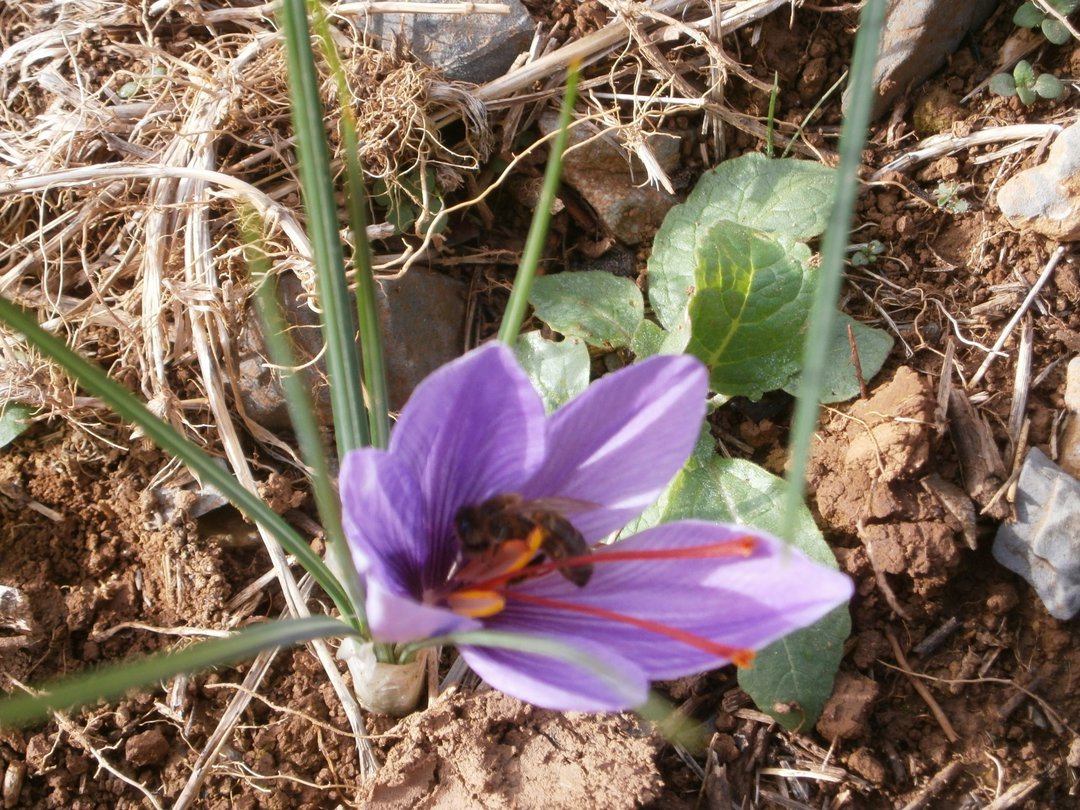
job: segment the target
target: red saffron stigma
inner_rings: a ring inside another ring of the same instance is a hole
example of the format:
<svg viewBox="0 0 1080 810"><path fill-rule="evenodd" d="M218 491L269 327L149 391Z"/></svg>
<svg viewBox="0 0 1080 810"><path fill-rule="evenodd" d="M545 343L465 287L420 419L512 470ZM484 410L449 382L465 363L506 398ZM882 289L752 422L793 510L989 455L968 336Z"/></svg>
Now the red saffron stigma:
<svg viewBox="0 0 1080 810"><path fill-rule="evenodd" d="M728 659L739 667L744 669L752 664L755 655L753 651L745 648L738 648L712 641L701 636L660 623L597 607L551 599L530 594L505 589L501 594L509 600L515 600L540 606L580 613L628 625L676 640L709 654Z"/></svg>
<svg viewBox="0 0 1080 810"><path fill-rule="evenodd" d="M617 543L612 546L600 546L594 554L573 556L558 560L549 560L531 565L512 573L500 574L481 581L470 583L470 587L487 589L498 588L513 580L523 577L534 578L560 569L620 562L655 560L701 559L750 556L757 547L757 539L750 535L744 535L733 539L675 549L650 549L620 550Z"/></svg>

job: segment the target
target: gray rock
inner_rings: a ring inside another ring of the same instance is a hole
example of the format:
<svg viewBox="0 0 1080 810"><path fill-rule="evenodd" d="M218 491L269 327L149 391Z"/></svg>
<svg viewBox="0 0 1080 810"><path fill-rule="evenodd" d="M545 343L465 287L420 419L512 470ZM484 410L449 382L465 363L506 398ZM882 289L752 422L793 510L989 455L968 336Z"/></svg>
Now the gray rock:
<svg viewBox="0 0 1080 810"><path fill-rule="evenodd" d="M644 166L636 156L630 157L622 146L606 136L596 137L598 130L592 124L576 126L570 133L570 147L592 138L590 142L568 153L564 161L563 179L589 203L614 237L626 245L636 245L652 237L661 224L666 213L678 201L674 195L646 183L648 177ZM679 160L680 141L676 138L656 136L647 141L662 169L669 173ZM558 114L549 110L540 118L540 128L545 134L554 131L558 125Z"/></svg>
<svg viewBox="0 0 1080 810"><path fill-rule="evenodd" d="M510 7L509 14L492 14L472 12L464 14L424 13L371 15L367 30L389 43L396 37L401 38L416 56L445 75L448 79L482 84L503 76L519 54L529 49L533 35L535 24L520 0L500 0ZM431 0L439 3L458 2L458 0Z"/></svg>
<svg viewBox="0 0 1080 810"><path fill-rule="evenodd" d="M427 269L414 267L401 278L378 282L378 304L383 337L391 409L399 410L422 379L440 366L460 355L464 349L465 283ZM236 385L247 415L263 426L272 429L289 427L288 411L276 373L269 368L260 328L252 311L238 342L240 353L240 374ZM283 274L278 284L287 319L293 327L291 333L299 358L306 362L319 355L323 345L317 317L306 305L298 304L302 286L293 274ZM331 419L328 389L325 385L325 366L321 362L304 369L305 381L313 392L322 420L328 424Z"/></svg>
<svg viewBox="0 0 1080 810"><path fill-rule="evenodd" d="M1011 225L1019 229L1030 229L1057 241L1071 241L1080 239L1080 123L1075 123L1059 134L1051 148L1047 159L1042 165L1022 171L1005 183L997 194L997 205Z"/></svg>
<svg viewBox="0 0 1080 810"><path fill-rule="evenodd" d="M995 538L993 553L998 562L1021 576L1031 584L1051 615L1060 620L1069 620L1080 611L1080 482L1063 471L1037 448L1031 448L1024 463L1018 483L1016 505L1017 523L1001 525Z"/></svg>
<svg viewBox="0 0 1080 810"><path fill-rule="evenodd" d="M956 49L964 35L985 21L998 4L998 0L969 0L965 3L954 0L890 0L887 8L880 53L872 81L878 92L872 108L872 116L876 118L888 110L897 98L929 77L943 65L948 55ZM844 108L846 113L848 93L844 94Z"/></svg>

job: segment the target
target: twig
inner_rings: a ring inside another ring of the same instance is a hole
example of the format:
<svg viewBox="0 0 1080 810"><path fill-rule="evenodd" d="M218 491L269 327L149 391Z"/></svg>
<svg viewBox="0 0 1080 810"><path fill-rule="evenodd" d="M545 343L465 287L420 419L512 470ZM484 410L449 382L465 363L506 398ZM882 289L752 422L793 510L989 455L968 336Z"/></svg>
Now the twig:
<svg viewBox="0 0 1080 810"><path fill-rule="evenodd" d="M958 760L954 760L936 774L902 810L920 810L928 804L930 800L951 783L959 774L963 768L963 763Z"/></svg>
<svg viewBox="0 0 1080 810"><path fill-rule="evenodd" d="M959 619L955 616L950 616L944 623L924 638L919 644L914 647L914 651L917 655L924 656L936 650L946 638L958 629L960 625Z"/></svg>
<svg viewBox="0 0 1080 810"><path fill-rule="evenodd" d="M1006 141L1015 141L1029 139L1040 139L1060 132L1063 127L1057 124L1027 124L987 128L962 137L946 133L933 136L922 141L915 148L877 170L871 177L871 182L882 180L889 172L902 172L926 161L970 147Z"/></svg>
<svg viewBox="0 0 1080 810"><path fill-rule="evenodd" d="M1007 791L985 807L984 810L1007 810L1018 805L1026 799L1041 786L1041 777L1036 777L1014 784Z"/></svg>
<svg viewBox="0 0 1080 810"><path fill-rule="evenodd" d="M1013 331L1052 275L1054 270L1066 252L1066 245L1059 245L1052 255L1037 281L1032 287L1017 311L1006 325L998 339L991 348L990 352L968 383L966 389L971 390L983 377Z"/></svg>
<svg viewBox="0 0 1080 810"><path fill-rule="evenodd" d="M948 718L927 688L916 677L906 659L897 639L891 630L886 630L886 635L900 669L908 678L912 685L930 709L949 742L956 742L959 737Z"/></svg>
<svg viewBox="0 0 1080 810"><path fill-rule="evenodd" d="M1017 446L1026 409L1030 387L1033 352L1034 332L1033 322L1031 316L1024 316L1014 378L1013 396L1007 428L1010 442L1014 450Z"/></svg>
<svg viewBox="0 0 1080 810"><path fill-rule="evenodd" d="M847 326L847 333L850 347L852 364L853 364L859 386L861 399L865 400L869 398L869 394L863 374L857 345L852 326L849 322Z"/></svg>

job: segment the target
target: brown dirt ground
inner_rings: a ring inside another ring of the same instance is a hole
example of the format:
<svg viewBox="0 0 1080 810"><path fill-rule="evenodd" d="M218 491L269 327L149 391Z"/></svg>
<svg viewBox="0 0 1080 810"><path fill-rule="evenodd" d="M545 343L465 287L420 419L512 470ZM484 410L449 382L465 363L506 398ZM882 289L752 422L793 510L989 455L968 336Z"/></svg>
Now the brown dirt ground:
<svg viewBox="0 0 1080 810"><path fill-rule="evenodd" d="M996 521L965 512L965 471L953 437L973 428L937 408L948 312L971 339L990 344L1017 304L1017 282L1032 283L1054 245L1007 229L986 195L997 174L1037 160L1029 151L1012 165L972 163L973 153L943 159L865 191L857 217L862 237L881 239L888 251L871 269L889 283L854 270L845 296L848 312L880 324L867 295L894 318L913 353L899 347L864 399L826 412L811 467L812 503L844 569L855 578L854 627L834 697L817 727L795 736L780 732L736 689L731 671L668 684L667 693L704 732L708 752L691 757L643 730L633 718L551 714L482 690L453 694L403 721L372 719L386 764L374 783L360 784L355 749L340 709L316 660L304 649L282 653L226 745L197 805L210 808L495 807L902 807L942 772L952 781L927 807L982 807L1012 786L1035 780L1022 808L1077 807L1080 712L1080 626L1051 619L1027 585L995 563L988 550ZM164 628L222 629L253 615L272 617L283 607L273 586L241 606L229 600L270 567L264 552L235 521L191 518L183 509L164 512L150 488L163 460L139 440L113 451L81 431L38 426L0 454L0 571L4 583L25 591L35 624L32 635L0 634L0 667L6 688L177 644ZM146 807L144 796L116 775L119 771L167 803L176 796L245 667L188 678L33 728L0 733L0 771L26 778L4 807ZM761 78L781 77L781 119L799 117L846 66L852 17L804 10L769 17L756 47L740 34L740 57ZM1035 327L1035 374L1057 364L1031 391L1029 443L1048 448L1061 405L1064 362L1080 348L1080 275L1067 261L1047 288ZM717 434L773 470L781 468L790 402L773 397L727 409L717 418ZM1014 365L1002 360L979 387L978 412L1004 454ZM1035 122L1059 109L1046 103L1029 109L984 94L956 114L969 124ZM928 89L960 96L988 70L966 46L910 103L906 119ZM578 202L554 224L551 252L567 260L599 242ZM914 186L929 192L940 178L960 180L973 211L953 216L911 193ZM905 148L885 119L872 131L867 163L876 167ZM298 483L279 475L269 483L279 507L294 518L310 506ZM1080 74L1080 50L1072 43L1049 52L1043 64L1065 77ZM1000 14L972 43L990 62L1010 27ZM487 246L519 247L523 232L504 220L497 231L477 238ZM727 100L739 109L762 114L766 96L734 87ZM571 22L574 36L603 20L599 5L585 3ZM681 182L689 189L700 170L697 143L687 142ZM834 100L809 141L831 148L827 130L841 120ZM477 300L482 320L501 305L502 293L485 290ZM969 376L983 353L958 344L957 361ZM761 147L755 138L729 132L731 154ZM765 767L818 772L802 779L760 772ZM562 2L535 8L555 20L574 7ZM691 137L700 122L688 114L672 125ZM913 672L929 691L941 716L915 691Z"/></svg>

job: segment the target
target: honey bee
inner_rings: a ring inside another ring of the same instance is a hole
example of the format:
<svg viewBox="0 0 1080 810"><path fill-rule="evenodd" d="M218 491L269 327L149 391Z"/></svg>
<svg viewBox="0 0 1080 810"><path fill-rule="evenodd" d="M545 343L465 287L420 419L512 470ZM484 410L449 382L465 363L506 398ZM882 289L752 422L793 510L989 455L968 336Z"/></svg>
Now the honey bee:
<svg viewBox="0 0 1080 810"><path fill-rule="evenodd" d="M526 501L517 494L505 494L493 497L477 505L459 508L453 520L464 555L473 559L489 557L499 548L510 541L525 541L535 530L541 533L539 548L552 562L590 555L590 547L580 532L563 516L563 512L582 511L595 505L566 498L555 498ZM580 564L558 568L560 575L582 588L589 582L593 572L592 564Z"/></svg>

